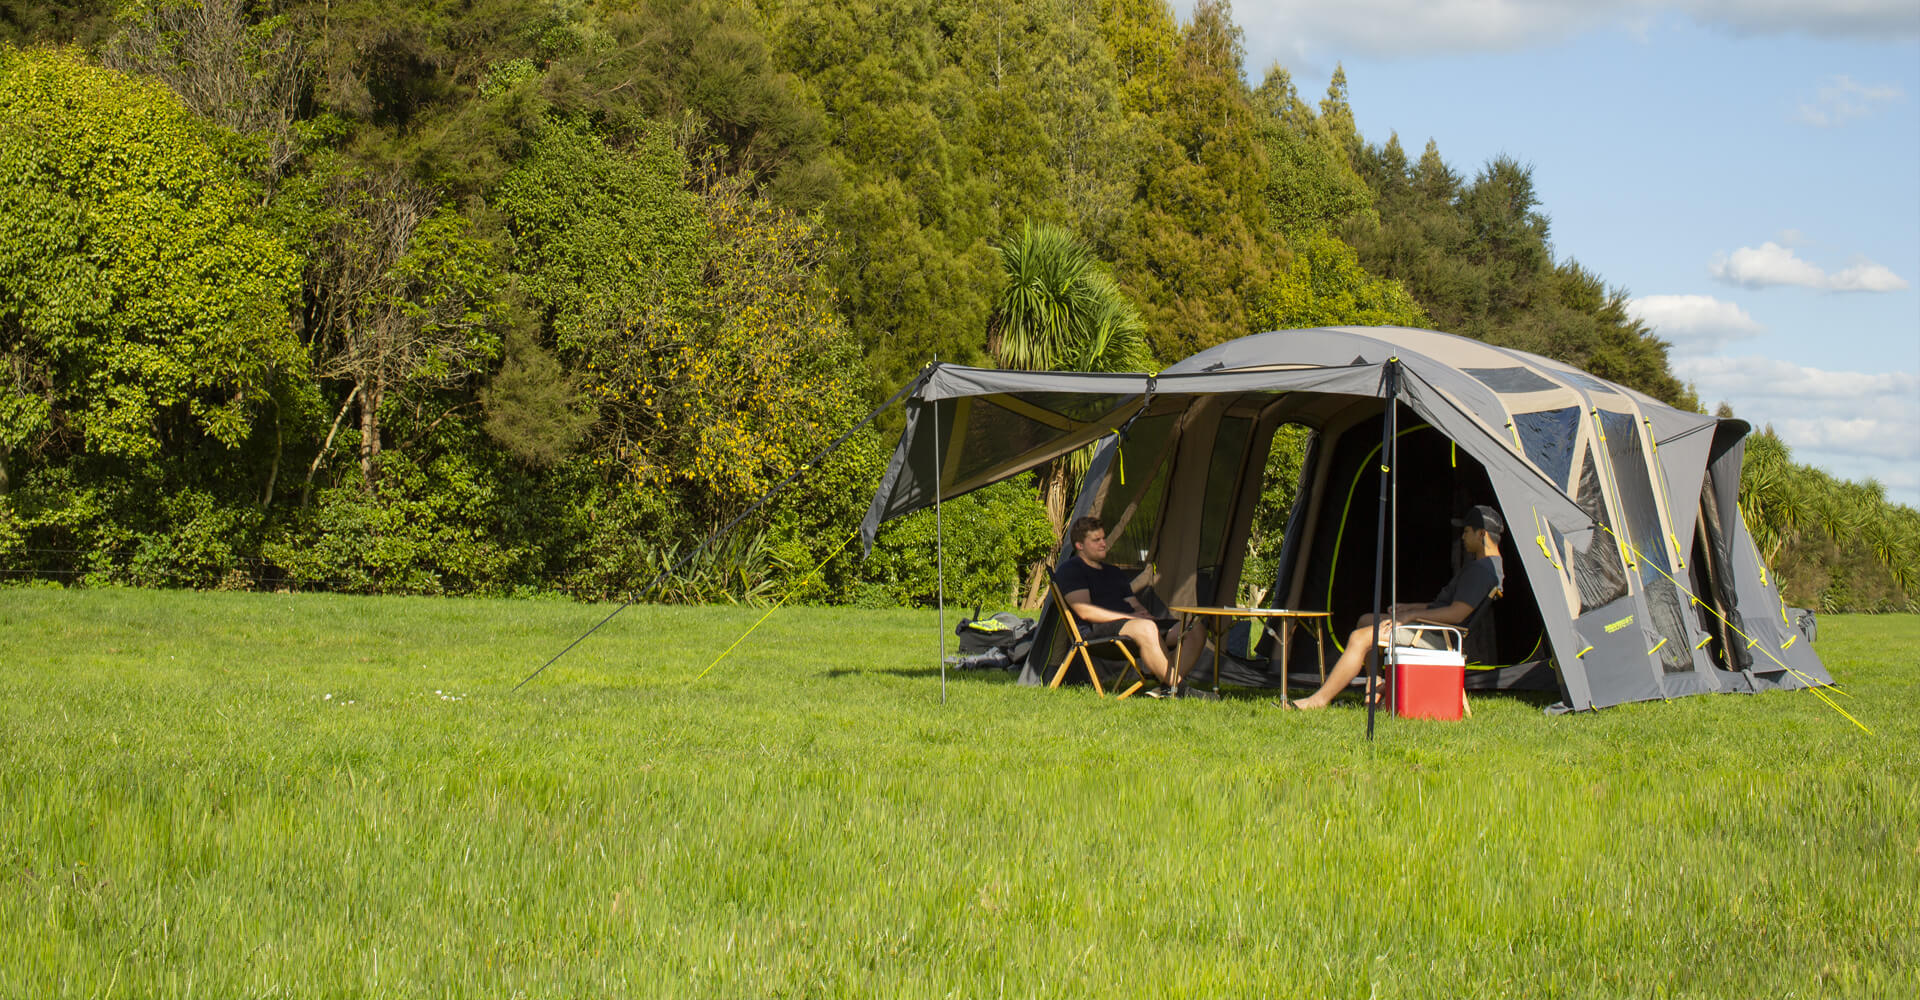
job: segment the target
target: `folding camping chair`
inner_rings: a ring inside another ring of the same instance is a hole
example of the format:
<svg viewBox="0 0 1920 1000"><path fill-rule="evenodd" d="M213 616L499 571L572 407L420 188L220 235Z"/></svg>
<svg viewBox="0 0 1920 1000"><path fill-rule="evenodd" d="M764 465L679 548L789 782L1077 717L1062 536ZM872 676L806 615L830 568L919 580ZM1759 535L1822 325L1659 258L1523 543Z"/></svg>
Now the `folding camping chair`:
<svg viewBox="0 0 1920 1000"><path fill-rule="evenodd" d="M1416 615L1407 623L1394 626L1387 636L1378 637L1377 644L1386 651L1391 641L1393 657L1395 661L1436 662L1457 658L1459 665L1468 663L1467 636L1476 628L1491 628L1491 614L1494 602L1503 596L1503 589L1495 587L1463 622L1457 625L1423 621ZM1470 704L1463 689L1462 694L1462 714L1471 717ZM1383 662L1389 658L1383 653Z"/></svg>
<svg viewBox="0 0 1920 1000"><path fill-rule="evenodd" d="M1145 686L1146 679L1134 654L1131 640L1118 636L1088 639L1083 634L1080 622L1060 590L1051 567L1045 567L1049 592L1070 638L1070 646L1053 673L1049 687L1056 688L1061 685L1076 655L1082 661L1089 679L1102 699L1106 693L1090 652L1090 648L1108 646L1119 650L1128 665L1113 683L1118 700L1127 698ZM1120 687L1130 670L1135 679L1134 683L1121 692Z"/></svg>

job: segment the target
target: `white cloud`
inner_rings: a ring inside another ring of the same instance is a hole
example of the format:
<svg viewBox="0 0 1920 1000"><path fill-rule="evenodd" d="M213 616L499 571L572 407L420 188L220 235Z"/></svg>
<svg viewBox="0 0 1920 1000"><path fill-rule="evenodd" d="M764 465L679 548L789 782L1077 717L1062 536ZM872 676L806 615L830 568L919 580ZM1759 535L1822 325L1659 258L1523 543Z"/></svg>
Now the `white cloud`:
<svg viewBox="0 0 1920 1000"><path fill-rule="evenodd" d="M1791 444L1818 451L1896 459L1920 457L1920 450L1910 443L1913 436L1920 435L1920 430L1910 430L1908 440L1904 441L1890 434L1895 428L1886 421L1872 418L1821 420L1787 417L1773 422L1777 433Z"/></svg>
<svg viewBox="0 0 1920 1000"><path fill-rule="evenodd" d="M1908 0L1824 0L1818 4L1801 0L1680 0L1667 6L1687 13L1701 24L1724 28L1743 35L1804 34L1819 37L1846 37L1881 40L1920 37L1920 8Z"/></svg>
<svg viewBox="0 0 1920 1000"><path fill-rule="evenodd" d="M1693 384L1703 402L1710 406L1722 400L1732 404L1736 415L1758 426L1771 424L1800 461L1823 465L1844 478L1859 479L1871 476L1891 487L1902 484L1920 485L1920 373L1905 371L1868 373L1815 369L1767 357L1676 357L1672 364L1677 375Z"/></svg>
<svg viewBox="0 0 1920 1000"><path fill-rule="evenodd" d="M1861 84L1844 75L1832 78L1819 88L1814 99L1800 104L1796 117L1804 123L1823 128L1836 127L1849 121L1870 115L1882 105L1897 101L1906 95L1898 86Z"/></svg>
<svg viewBox="0 0 1920 1000"><path fill-rule="evenodd" d="M1440 52L1509 50L1544 41L1558 40L1601 20L1604 12L1577 0L1355 0L1334 4L1296 0L1278 0L1235 7L1234 16L1252 39L1290 39L1298 50L1325 48L1338 54L1353 53L1400 55Z"/></svg>
<svg viewBox="0 0 1920 1000"><path fill-rule="evenodd" d="M1909 283L1881 264L1863 260L1845 269L1830 274L1817 265L1800 258L1791 248L1769 241L1757 248L1743 247L1730 254L1718 254L1708 267L1712 276L1727 283L1754 288L1786 285L1841 292L1889 292L1907 288Z"/></svg>
<svg viewBox="0 0 1920 1000"><path fill-rule="evenodd" d="M1728 255L1718 254L1710 266L1710 273L1716 278L1727 282L1756 288L1774 285L1793 285L1818 288L1824 286L1826 275L1819 267L1801 259L1790 249L1770 241L1757 248L1743 247Z"/></svg>
<svg viewBox="0 0 1920 1000"><path fill-rule="evenodd" d="M1738 305L1705 295L1689 294L1684 295L1651 295L1630 300L1626 306L1630 314L1649 325L1655 334L1673 345L1675 354L1717 353L1731 342L1752 337L1765 329Z"/></svg>
<svg viewBox="0 0 1920 1000"><path fill-rule="evenodd" d="M1886 267L1870 261L1864 261L1831 275L1828 285L1835 291L1846 291L1890 292L1908 288L1908 283Z"/></svg>
<svg viewBox="0 0 1920 1000"><path fill-rule="evenodd" d="M1683 16L1705 26L1743 35L1791 34L1875 39L1920 37L1920 9L1910 0L1832 0L1817 4L1796 0L1348 0L1343 4L1317 0L1257 0L1236 6L1233 17L1247 32L1251 50L1260 56L1282 46L1298 57L1319 50L1334 54L1396 55L1505 50L1555 41L1603 24L1643 35L1660 16ZM1178 0L1175 7L1183 18L1191 14L1192 0ZM1256 77L1265 66L1252 66Z"/></svg>
<svg viewBox="0 0 1920 1000"><path fill-rule="evenodd" d="M1675 363L1682 377L1705 383L1709 381L1724 391L1745 395L1759 395L1817 401L1824 400L1850 406L1872 396L1904 401L1915 412L1909 415L1920 420L1920 375L1902 371L1874 373L1833 371L1811 368L1780 360L1753 356L1737 357L1700 357ZM1920 434L1916 435L1910 447L1920 448Z"/></svg>

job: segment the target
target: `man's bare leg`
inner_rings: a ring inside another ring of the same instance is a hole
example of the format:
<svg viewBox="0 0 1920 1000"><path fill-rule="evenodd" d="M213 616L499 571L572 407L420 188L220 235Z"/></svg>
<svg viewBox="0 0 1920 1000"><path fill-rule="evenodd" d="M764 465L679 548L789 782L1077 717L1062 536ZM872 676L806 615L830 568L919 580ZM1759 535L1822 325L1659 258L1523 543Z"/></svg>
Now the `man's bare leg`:
<svg viewBox="0 0 1920 1000"><path fill-rule="evenodd" d="M1361 626L1353 632L1341 656L1329 673L1323 685L1309 697L1292 702L1299 709L1317 709L1325 707L1360 674L1366 663L1369 652L1377 641L1377 630L1372 624L1372 615L1362 617Z"/></svg>
<svg viewBox="0 0 1920 1000"><path fill-rule="evenodd" d="M1132 640L1134 644L1140 651L1141 666L1153 677L1163 684L1170 683L1170 666L1165 650L1161 647L1158 627L1153 621L1144 619L1131 619L1121 628L1121 635Z"/></svg>

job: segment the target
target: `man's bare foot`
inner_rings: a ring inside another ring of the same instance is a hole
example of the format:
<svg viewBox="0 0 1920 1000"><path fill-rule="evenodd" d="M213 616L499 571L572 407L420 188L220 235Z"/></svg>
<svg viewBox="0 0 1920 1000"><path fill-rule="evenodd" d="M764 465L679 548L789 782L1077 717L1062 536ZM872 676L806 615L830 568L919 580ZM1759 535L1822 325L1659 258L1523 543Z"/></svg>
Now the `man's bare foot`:
<svg viewBox="0 0 1920 1000"><path fill-rule="evenodd" d="M1302 699L1296 699L1290 703L1294 708L1304 710L1315 710L1327 707L1329 701L1320 699L1317 695Z"/></svg>

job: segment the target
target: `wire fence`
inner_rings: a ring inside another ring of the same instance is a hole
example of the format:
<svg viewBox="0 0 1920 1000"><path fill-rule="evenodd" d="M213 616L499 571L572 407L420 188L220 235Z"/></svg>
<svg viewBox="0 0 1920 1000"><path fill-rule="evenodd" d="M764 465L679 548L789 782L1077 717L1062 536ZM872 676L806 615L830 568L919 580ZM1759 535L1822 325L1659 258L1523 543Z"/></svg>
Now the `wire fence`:
<svg viewBox="0 0 1920 1000"><path fill-rule="evenodd" d="M170 557L145 549L94 549L23 547L9 550L0 559L0 585L45 582L76 587L101 586L149 586L207 590L281 592L287 591L364 592L366 584L347 580L314 578L291 573L264 557L231 557L211 561Z"/></svg>
<svg viewBox="0 0 1920 1000"><path fill-rule="evenodd" d="M352 567L340 575L302 573L260 555L182 553L162 547L70 548L35 546L0 548L0 587L45 584L79 588L113 586L243 592L298 592L559 597L591 601L618 599L652 578L658 585L650 599L662 603L762 603L779 587L784 569L769 553L763 539L757 536L683 559L677 545L656 549L637 547L614 565L592 560L569 567L529 567L507 579L472 578L454 569L417 565Z"/></svg>

